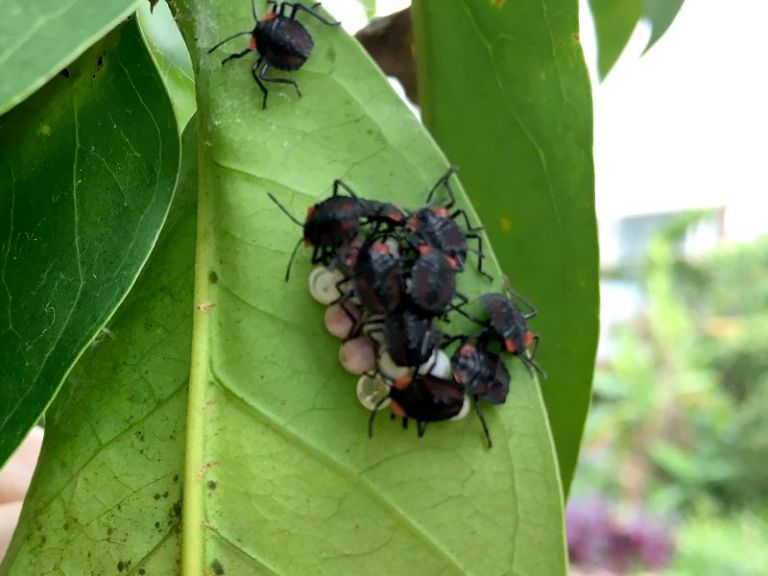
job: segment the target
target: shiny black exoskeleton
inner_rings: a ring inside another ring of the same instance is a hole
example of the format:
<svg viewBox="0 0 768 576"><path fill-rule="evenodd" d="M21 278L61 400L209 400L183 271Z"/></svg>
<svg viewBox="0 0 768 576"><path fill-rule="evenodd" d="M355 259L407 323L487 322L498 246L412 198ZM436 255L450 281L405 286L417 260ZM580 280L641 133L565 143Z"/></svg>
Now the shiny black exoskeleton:
<svg viewBox="0 0 768 576"><path fill-rule="evenodd" d="M300 98L301 92L298 83L292 79L266 75L271 68L287 71L295 71L302 67L311 54L313 47L313 39L305 27L295 19L298 11L307 13L328 26L336 26L341 23L329 20L314 10L322 3L318 2L309 7L299 2L269 1L270 12L258 19L254 0L253 7L253 15L256 25L251 31L237 33L216 44L208 53L212 52L223 44L239 36L250 35L249 47L240 52L232 54L222 61L222 65L232 60L240 58L253 51L257 52L259 56L252 68L252 74L263 94L263 108L266 108L268 93L265 82L288 84L293 85ZM286 15L286 7L291 11Z"/></svg>
<svg viewBox="0 0 768 576"><path fill-rule="evenodd" d="M410 281L408 287L408 292L411 303L419 312L428 317L442 316L451 309L455 309L451 302L457 297L466 303L466 298L457 291L455 261L439 251L428 246L422 246L420 255L411 268Z"/></svg>
<svg viewBox="0 0 768 576"><path fill-rule="evenodd" d="M451 362L455 380L465 386L468 393L472 395L474 401L476 412L481 422L488 446L493 447L488 427L483 414L480 401L484 401L493 404L504 404L509 391L510 375L500 356L484 349L476 347L469 343L465 343L457 349L452 358Z"/></svg>
<svg viewBox="0 0 768 576"><path fill-rule="evenodd" d="M385 347L394 363L400 366L413 367L423 364L430 359L439 342L439 336L430 319L425 318L407 309L395 312L387 316L384 323L384 341Z"/></svg>
<svg viewBox="0 0 768 576"><path fill-rule="evenodd" d="M353 294L357 296L364 310L372 314L385 314L394 311L399 308L405 291L405 285L401 260L391 253L388 246L381 242L373 242L359 252L352 276Z"/></svg>
<svg viewBox="0 0 768 576"><path fill-rule="evenodd" d="M450 212L455 204L455 197L449 182L450 177L459 169L452 166L437 182L428 195L426 205L418 210L409 217L405 225L408 242L416 249L420 250L426 246L436 249L455 261L454 268L458 271L463 271L468 251L467 239L477 241L478 270L487 277L491 277L482 271L482 261L484 257L482 247L482 238L479 233L483 229L471 226L466 212L461 209ZM431 206L432 199L435 193L442 185L448 193L448 203L442 206ZM455 220L458 216L462 216L467 228L466 233Z"/></svg>
<svg viewBox="0 0 768 576"><path fill-rule="evenodd" d="M417 374L413 376L404 376L395 380L390 389L391 408L393 416L403 418L403 428L407 427L408 418L417 420L418 436L423 436L427 423L446 420L456 416L462 409L465 399L465 389L464 385L452 379L445 379L430 375L421 375ZM369 437L372 436L372 430L376 409L371 414L369 421ZM380 403L387 399L385 397Z"/></svg>

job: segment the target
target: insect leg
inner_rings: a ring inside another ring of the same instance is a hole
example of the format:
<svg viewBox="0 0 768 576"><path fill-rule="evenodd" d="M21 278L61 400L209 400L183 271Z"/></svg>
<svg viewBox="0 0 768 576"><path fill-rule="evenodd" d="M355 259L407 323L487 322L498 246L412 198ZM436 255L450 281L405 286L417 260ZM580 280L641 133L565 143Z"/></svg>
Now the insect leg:
<svg viewBox="0 0 768 576"><path fill-rule="evenodd" d="M445 207L449 209L454 205L455 201L454 194L448 183L451 176L460 169L456 166L451 166L438 180L430 191L427 197L426 204L430 204L431 201L434 194L440 186L444 186L448 192L450 201Z"/></svg>
<svg viewBox="0 0 768 576"><path fill-rule="evenodd" d="M263 81L268 82L287 84L293 85L299 97L303 96L302 95L298 84L295 80L287 78L281 78L266 76L267 71L271 68L269 64L265 64L260 73L259 76Z"/></svg>
<svg viewBox="0 0 768 576"><path fill-rule="evenodd" d="M316 2L310 8L299 2L292 3L290 2L284 2L284 4L293 7L288 18L295 19L297 11L301 10L311 15L324 24L331 26L339 26L341 22L329 20L314 10L321 5L321 2Z"/></svg>
<svg viewBox="0 0 768 576"><path fill-rule="evenodd" d="M335 179L333 185L333 195L334 197L339 195L339 188L343 188L352 198L356 199L358 198L352 188L340 179Z"/></svg>
<svg viewBox="0 0 768 576"><path fill-rule="evenodd" d="M262 64L263 60L262 58L259 58L252 68L252 75L254 79L263 93L263 104L262 108L266 110L267 104L268 90L260 78L260 74L258 71L258 67Z"/></svg>
<svg viewBox="0 0 768 576"><path fill-rule="evenodd" d="M473 400L476 412L481 422L483 429L487 442L489 448L492 448L492 442L489 431L480 403L479 399L477 395L473 395Z"/></svg>

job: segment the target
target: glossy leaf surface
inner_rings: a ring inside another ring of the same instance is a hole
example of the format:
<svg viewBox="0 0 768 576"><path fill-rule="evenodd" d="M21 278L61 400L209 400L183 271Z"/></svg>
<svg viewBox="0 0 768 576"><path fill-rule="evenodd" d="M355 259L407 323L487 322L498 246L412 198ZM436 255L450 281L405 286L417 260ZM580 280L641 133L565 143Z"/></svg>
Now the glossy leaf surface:
<svg viewBox="0 0 768 576"><path fill-rule="evenodd" d="M40 416L74 362L129 290L155 241L168 211L179 160L179 144L169 101L134 24L127 24L90 50L68 68L68 77L59 76L28 100L0 119L0 463L4 462Z"/></svg>
<svg viewBox="0 0 768 576"><path fill-rule="evenodd" d="M157 246L135 286L111 322L108 333L88 348L69 378L64 389L47 413L44 447L13 543L0 570L0 575L75 574L138 574L172 576L179 573L179 547L186 399L189 368L196 211L195 125L184 134L185 161L172 207Z"/></svg>
<svg viewBox="0 0 768 576"><path fill-rule="evenodd" d="M576 1L566 0L473 3L468 1L440 4L424 1L415 2L413 12L419 68L419 92L424 120L451 161L461 166L462 178L513 286L537 305L540 314L530 325L542 335L538 359L550 375L542 384L566 492L576 464L581 435L590 400L591 382L598 332L598 260L592 155L592 114L590 88L578 37Z"/></svg>
<svg viewBox="0 0 768 576"><path fill-rule="evenodd" d="M290 86L271 84L267 111L260 108L261 95L250 74L253 58L220 65L222 56L241 49L244 39L207 56L206 48L228 34L247 29L251 20L246 6L208 1L178 3L187 38L195 38L200 134L200 227L197 256L196 304L208 310L196 317L190 396L184 543L187 551L200 551L199 558L184 555L183 565L191 575L217 558L232 573L326 574L380 572L503 574L507 572L561 574L565 568L559 488L548 430L537 386L519 366L508 404L489 412L496 448L484 449L479 423L474 419L432 426L423 440L381 417L372 440L365 436L368 413L359 407L353 391L356 378L344 373L338 362L338 342L324 332L321 308L307 296L308 256L300 252L287 285L282 279L289 254L301 232L265 195L272 191L295 215L331 192L332 179L341 177L362 195L417 207L448 163L353 39L306 16L300 17L315 38L315 51L303 70L290 76L301 84L303 99ZM461 289L470 296L501 286L467 271ZM214 495L206 488L209 478L218 484Z"/></svg>
<svg viewBox="0 0 768 576"><path fill-rule="evenodd" d="M0 23L0 114L5 112L23 100L43 85L132 12L142 0L73 0L66 2L55 0L9 0L2 3L2 17Z"/></svg>

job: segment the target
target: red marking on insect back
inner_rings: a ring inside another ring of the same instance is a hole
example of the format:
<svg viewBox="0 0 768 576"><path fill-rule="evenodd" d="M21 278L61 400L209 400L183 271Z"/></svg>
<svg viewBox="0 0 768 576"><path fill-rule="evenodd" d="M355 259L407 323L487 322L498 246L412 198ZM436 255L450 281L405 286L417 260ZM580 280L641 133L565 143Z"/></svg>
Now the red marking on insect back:
<svg viewBox="0 0 768 576"><path fill-rule="evenodd" d="M459 354L463 356L465 355L469 355L475 352L475 347L471 344L468 343L461 347Z"/></svg>
<svg viewBox="0 0 768 576"><path fill-rule="evenodd" d="M446 261L453 270L457 270L459 267L458 260L455 258L447 255L443 255Z"/></svg>
<svg viewBox="0 0 768 576"><path fill-rule="evenodd" d="M534 340L534 335L532 331L527 331L524 336L524 343L526 348L530 347Z"/></svg>
<svg viewBox="0 0 768 576"><path fill-rule="evenodd" d="M505 346L507 350L508 351L513 354L517 352L517 344L511 339L506 339L505 342Z"/></svg>
<svg viewBox="0 0 768 576"><path fill-rule="evenodd" d="M409 231L413 232L417 230L419 227L419 221L417 217L413 216L414 217L409 218L406 223L406 227Z"/></svg>
<svg viewBox="0 0 768 576"><path fill-rule="evenodd" d="M431 252L431 247L425 244L421 244L418 248L419 253L423 256L426 255Z"/></svg>
<svg viewBox="0 0 768 576"><path fill-rule="evenodd" d="M251 51L255 51L257 50L256 39L254 36L251 36L249 40L248 46Z"/></svg>
<svg viewBox="0 0 768 576"><path fill-rule="evenodd" d="M445 207L435 207L434 209L433 207L433 212L438 216L443 218L447 218L449 216L448 211Z"/></svg>
<svg viewBox="0 0 768 576"><path fill-rule="evenodd" d="M372 245L372 250L378 253L385 254L389 254L390 252L389 248L386 244L378 242Z"/></svg>
<svg viewBox="0 0 768 576"><path fill-rule="evenodd" d="M273 19L277 16L277 13L273 12L271 12L266 14L262 17L260 21L263 22L267 22Z"/></svg>
<svg viewBox="0 0 768 576"><path fill-rule="evenodd" d="M465 382L465 375L463 371L459 370L455 370L454 373L454 378L456 382L460 384L464 384Z"/></svg>
<svg viewBox="0 0 768 576"><path fill-rule="evenodd" d="M392 400L391 405L391 412L397 417L401 417L401 418L406 416L405 410L399 404Z"/></svg>
<svg viewBox="0 0 768 576"><path fill-rule="evenodd" d="M412 381L412 377L409 375L405 375L398 377L395 381L394 385L396 389L402 390L406 388L410 385Z"/></svg>

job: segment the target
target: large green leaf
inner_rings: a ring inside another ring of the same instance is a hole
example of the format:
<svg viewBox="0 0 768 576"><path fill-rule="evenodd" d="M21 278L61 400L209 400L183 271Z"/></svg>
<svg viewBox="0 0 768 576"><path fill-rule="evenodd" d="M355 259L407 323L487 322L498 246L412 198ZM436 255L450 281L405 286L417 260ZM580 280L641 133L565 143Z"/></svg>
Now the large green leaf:
<svg viewBox="0 0 768 576"><path fill-rule="evenodd" d="M73 363L129 290L155 241L170 204L179 158L179 146L170 103L134 24L128 24L101 41L68 68L68 77L59 76L28 100L0 119L0 463L4 462L45 409Z"/></svg>
<svg viewBox="0 0 768 576"><path fill-rule="evenodd" d="M41 574L106 575L125 573L170 576L178 573L183 452L193 304L192 293L196 215L196 133L193 121L184 136L184 161L172 207L158 244L135 286L112 320L108 337L94 343L73 370L64 389L47 413L43 450L12 545L0 570L1 575L37 576Z"/></svg>
<svg viewBox="0 0 768 576"><path fill-rule="evenodd" d="M447 164L432 142L355 42L338 29L328 29L303 17L316 40L315 54L295 76L305 95L299 100L290 87L274 86L266 111L245 59L221 68L221 52L208 57L204 49L219 38L251 26L249 7L238 1L177 2L187 38L197 38L203 50L191 47L197 72L200 173L194 297L188 224L162 242L135 295L113 328L115 338L94 348L74 376L48 431L84 421L85 430L46 447L42 466L3 575L66 566L71 573L128 568L134 573L173 575L198 576L205 574L534 574L561 575L566 572L561 497L552 445L539 389L517 363L508 404L487 411L496 446L487 450L476 419L433 426L422 440L382 416L371 441L365 436L368 413L356 403L353 378L338 366L338 342L324 332L321 308L307 294L308 257L299 255L289 284L283 283L284 268L299 231L264 194L272 190L296 213L329 192L332 179L342 176L365 195L416 205ZM186 365L190 365L180 555L169 525L179 454L170 455L183 419L180 407ZM469 271L462 288L474 295L492 285ZM82 515L79 497L87 492L100 497ZM113 373L112 394L93 390ZM41 537L56 533L56 546L41 549ZM491 253L488 262L500 288L499 272ZM195 311L192 333L187 322L190 309ZM42 514L55 509L62 515L50 519ZM183 331L191 348L181 345Z"/></svg>
<svg viewBox="0 0 768 576"><path fill-rule="evenodd" d="M0 21L0 79L0 113L4 113L42 86L57 73L133 11L142 0L74 0L63 2L59 0L9 0L1 4L2 14Z"/></svg>
<svg viewBox="0 0 768 576"><path fill-rule="evenodd" d="M576 0L528 0L516 2L460 2L439 4L422 0L415 3L413 11L419 70L419 92L424 120L452 162L461 166L461 175L502 263L514 286L537 305L541 314L532 324L541 334L540 361L550 376L542 384L566 493L574 470L585 417L589 406L592 372L598 333L598 254L593 192L592 135L592 114L589 82L578 37Z"/></svg>
<svg viewBox="0 0 768 576"><path fill-rule="evenodd" d="M598 73L601 79L605 78L622 53L644 12L645 0L589 0L590 6L593 16L598 42Z"/></svg>

